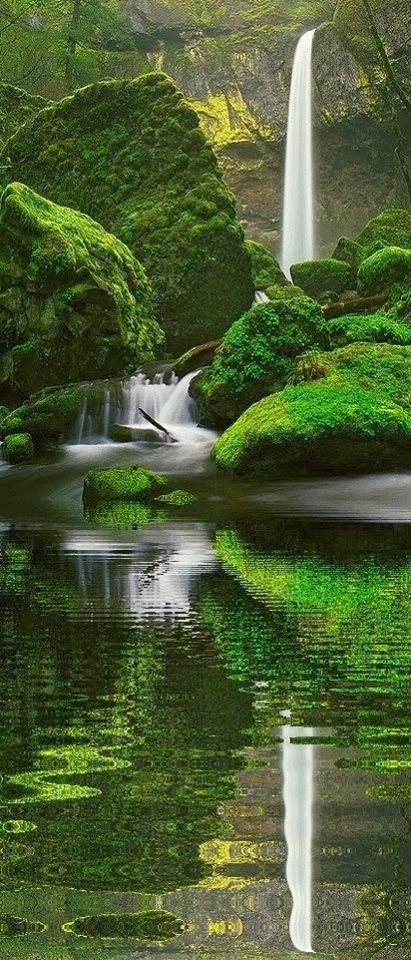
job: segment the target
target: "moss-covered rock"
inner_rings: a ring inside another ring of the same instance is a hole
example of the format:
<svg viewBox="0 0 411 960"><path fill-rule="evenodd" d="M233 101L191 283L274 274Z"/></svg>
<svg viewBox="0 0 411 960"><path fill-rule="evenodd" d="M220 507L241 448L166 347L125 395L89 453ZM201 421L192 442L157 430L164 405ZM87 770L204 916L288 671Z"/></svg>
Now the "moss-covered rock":
<svg viewBox="0 0 411 960"><path fill-rule="evenodd" d="M394 246L389 246L378 250L361 263L358 273L358 284L359 292L366 296L389 291L394 284L409 284L411 280L411 251Z"/></svg>
<svg viewBox="0 0 411 960"><path fill-rule="evenodd" d="M348 314L328 321L328 326L332 347L341 347L350 343L361 342L377 342L404 345L411 345L411 316L399 319L395 310L389 311L379 311L373 315L361 314Z"/></svg>
<svg viewBox="0 0 411 960"><path fill-rule="evenodd" d="M135 368L136 364L152 357L162 342L162 334L152 315L151 294L145 272L124 244L88 217L45 200L23 185L10 184L2 196L0 206L0 347L4 352L0 365L0 394L24 398L44 386L122 374Z"/></svg>
<svg viewBox="0 0 411 960"><path fill-rule="evenodd" d="M44 97L32 95L23 90L10 84L0 84L0 142L3 143L25 122L31 118L48 105L48 101Z"/></svg>
<svg viewBox="0 0 411 960"><path fill-rule="evenodd" d="M285 301L292 301L304 299L307 299L307 294L299 287L293 284L289 283L285 287L278 284L268 286L265 291L268 298L272 301L282 300Z"/></svg>
<svg viewBox="0 0 411 960"><path fill-rule="evenodd" d="M350 238L344 236L339 239L332 257L333 260L343 261L349 264L355 273L363 256L363 248L360 243Z"/></svg>
<svg viewBox="0 0 411 960"><path fill-rule="evenodd" d="M278 262L270 251L262 244L247 238L245 245L251 257L252 272L255 288L258 290L264 289L269 285L276 285L282 287L287 286L289 282L283 273Z"/></svg>
<svg viewBox="0 0 411 960"><path fill-rule="evenodd" d="M40 447L48 444L70 439L73 435L76 422L86 403L90 413L101 408L107 386L107 382L94 382L77 384L61 389L50 388L42 391L9 413L0 424L0 437L14 433L29 432L35 441L35 445Z"/></svg>
<svg viewBox="0 0 411 960"><path fill-rule="evenodd" d="M11 178L19 177L39 192L60 203L83 210L125 241L145 267L153 286L156 314L166 332L169 349L176 355L206 338L218 337L253 301L253 287L250 256L244 244L243 231L236 219L234 198L223 182L213 151L200 129L197 115L185 102L172 82L160 72L129 81L110 81L88 87L41 112L10 139L4 151L3 162L9 162Z"/></svg>
<svg viewBox="0 0 411 960"><path fill-rule="evenodd" d="M298 385L288 387L281 393L266 398L251 407L218 440L214 450L218 465L223 469L241 474L257 474L271 477L350 473L411 466L411 347L356 344L341 350L323 354L306 354L296 362L295 380Z"/></svg>
<svg viewBox="0 0 411 960"><path fill-rule="evenodd" d="M89 505L103 501L136 501L149 502L166 489L170 483L165 476L157 474L146 468L137 466L91 470L87 475L84 482L84 490L83 497L85 505Z"/></svg>
<svg viewBox="0 0 411 960"><path fill-rule="evenodd" d="M362 247L366 247L377 241L393 246L407 248L411 248L411 211L404 209L388 209L370 221L364 229L356 238L356 242Z"/></svg>
<svg viewBox="0 0 411 960"><path fill-rule="evenodd" d="M201 419L209 425L219 426L229 424L249 405L269 393L282 388L291 372L294 359L298 354L312 346L328 347L329 341L327 328L319 305L307 298L295 301L275 301L253 308L235 322L225 336L211 367L192 382L191 392L199 405Z"/></svg>
<svg viewBox="0 0 411 960"><path fill-rule="evenodd" d="M4 458L11 464L18 464L32 459L34 452L34 447L32 437L27 433L22 433L11 435L6 437L3 443L2 450Z"/></svg>
<svg viewBox="0 0 411 960"><path fill-rule="evenodd" d="M197 501L197 497L189 492L182 490L176 490L169 493L163 494L155 498L155 502L172 507L182 507L190 505Z"/></svg>
<svg viewBox="0 0 411 960"><path fill-rule="evenodd" d="M293 265L291 271L293 282L298 286L309 296L317 299L327 292L332 291L337 295L353 286L355 275L351 265L345 261L330 258L317 261L310 261Z"/></svg>
<svg viewBox="0 0 411 960"><path fill-rule="evenodd" d="M5 419L9 414L10 413L10 409L4 405L0 405L0 426Z"/></svg>

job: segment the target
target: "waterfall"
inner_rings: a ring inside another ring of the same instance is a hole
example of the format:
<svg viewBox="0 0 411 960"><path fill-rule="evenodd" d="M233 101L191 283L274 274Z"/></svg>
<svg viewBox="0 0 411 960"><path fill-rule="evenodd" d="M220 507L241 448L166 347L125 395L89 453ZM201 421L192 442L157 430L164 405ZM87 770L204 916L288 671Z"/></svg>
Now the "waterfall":
<svg viewBox="0 0 411 960"><path fill-rule="evenodd" d="M74 430L74 442L79 445L109 442L111 428L115 423L133 430L133 439L144 439L154 432L140 412L140 408L171 431L175 425L195 425L194 404L189 395L189 387L192 379L197 375L197 371L179 380L174 374L169 383L165 383L162 374L157 374L152 381L143 374L138 374L119 384L107 385L98 403L94 397L85 400ZM158 432L158 442L164 441L164 436Z"/></svg>
<svg viewBox="0 0 411 960"><path fill-rule="evenodd" d="M282 729L283 743L283 792L285 811L285 835L288 853L287 862L287 880L293 902L290 924L290 937L295 948L301 952L312 953L312 860L314 747L309 744L301 744L293 743L294 738L314 736L314 730L308 728L287 726Z"/></svg>
<svg viewBox="0 0 411 960"><path fill-rule="evenodd" d="M261 291L256 291L253 306L257 306L270 302L269 298L265 292Z"/></svg>
<svg viewBox="0 0 411 960"><path fill-rule="evenodd" d="M312 52L315 30L311 30L302 36L297 46L293 66L288 115L283 222L282 269L290 279L290 268L293 264L314 259L314 199L312 121Z"/></svg>

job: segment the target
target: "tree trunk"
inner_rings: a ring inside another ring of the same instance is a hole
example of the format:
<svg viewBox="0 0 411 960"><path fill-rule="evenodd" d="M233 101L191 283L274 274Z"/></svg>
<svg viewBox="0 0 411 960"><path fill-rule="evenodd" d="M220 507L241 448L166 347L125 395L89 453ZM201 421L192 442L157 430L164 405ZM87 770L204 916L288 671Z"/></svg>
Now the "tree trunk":
<svg viewBox="0 0 411 960"><path fill-rule="evenodd" d="M345 302L339 302L326 305L322 308L322 312L325 319L331 319L348 314L360 312L366 312L375 308L382 306L387 303L388 294L384 293L369 297L364 297L355 299Z"/></svg>
<svg viewBox="0 0 411 960"><path fill-rule="evenodd" d="M66 70L66 79L69 91L71 92L74 88L74 63L77 46L78 29L80 24L81 8L82 0L73 0L72 11L69 32L67 43Z"/></svg>

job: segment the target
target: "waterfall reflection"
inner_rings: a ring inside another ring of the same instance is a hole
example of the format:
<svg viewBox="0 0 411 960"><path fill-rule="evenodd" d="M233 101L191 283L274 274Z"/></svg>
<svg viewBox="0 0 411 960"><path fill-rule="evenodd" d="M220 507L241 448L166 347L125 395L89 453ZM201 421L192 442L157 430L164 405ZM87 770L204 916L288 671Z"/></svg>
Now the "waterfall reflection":
<svg viewBox="0 0 411 960"><path fill-rule="evenodd" d="M296 739L311 738L316 734L312 728L285 726L282 730L283 741L282 756L283 782L283 794L285 810L284 830L287 847L287 863L286 876L293 903L290 924L290 937L295 948L306 953L312 952L312 859L313 825L313 804L314 746L309 743L296 743Z"/></svg>

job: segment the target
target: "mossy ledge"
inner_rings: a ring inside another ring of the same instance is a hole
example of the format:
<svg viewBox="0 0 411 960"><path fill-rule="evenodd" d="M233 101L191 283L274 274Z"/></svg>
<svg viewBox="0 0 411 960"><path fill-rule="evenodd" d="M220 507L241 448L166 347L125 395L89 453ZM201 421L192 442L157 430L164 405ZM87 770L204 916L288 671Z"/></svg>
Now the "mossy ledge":
<svg viewBox="0 0 411 960"><path fill-rule="evenodd" d="M176 355L204 340L219 337L252 302L254 291L250 255L245 245L243 232L236 218L235 199L224 183L213 150L200 129L197 114L189 107L171 80L161 73L152 73L135 80L107 81L81 89L72 96L43 110L18 130L5 146L0 162L8 166L10 179L20 178L38 192L56 202L84 211L126 242L145 267L153 286L155 314L166 332L169 349Z"/></svg>
<svg viewBox="0 0 411 960"><path fill-rule="evenodd" d="M323 354L313 352L298 359L295 370L295 386L289 386L281 393L267 397L251 407L219 438L213 450L218 466L227 471L244 475L261 475L275 478L311 475L333 475L409 467L411 463L411 416L409 406L411 391L411 348L381 344L354 344L343 349Z"/></svg>

